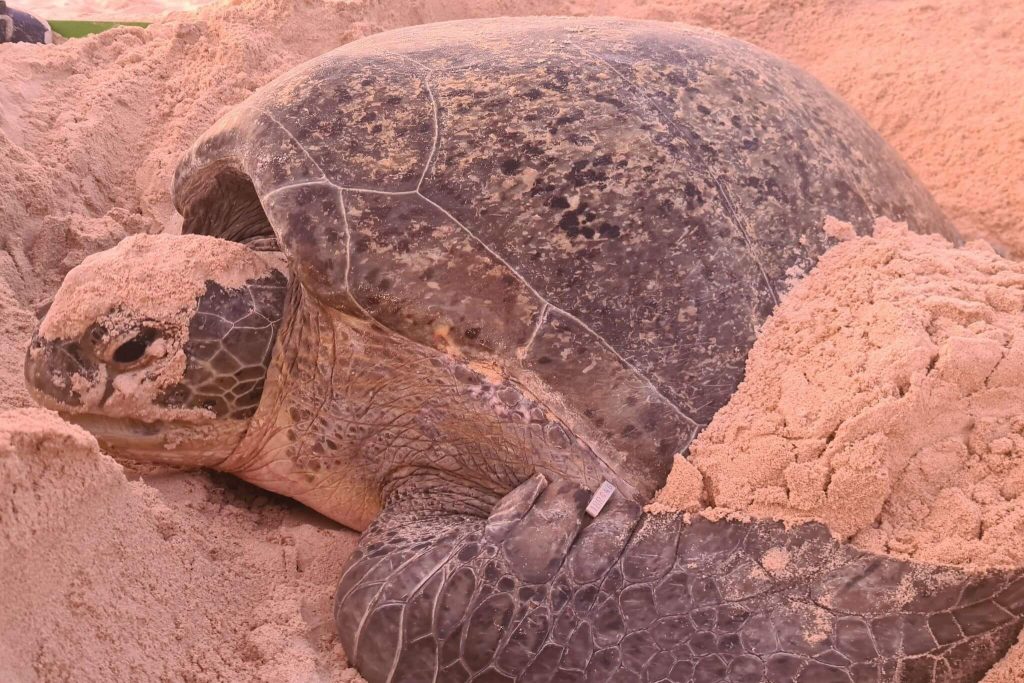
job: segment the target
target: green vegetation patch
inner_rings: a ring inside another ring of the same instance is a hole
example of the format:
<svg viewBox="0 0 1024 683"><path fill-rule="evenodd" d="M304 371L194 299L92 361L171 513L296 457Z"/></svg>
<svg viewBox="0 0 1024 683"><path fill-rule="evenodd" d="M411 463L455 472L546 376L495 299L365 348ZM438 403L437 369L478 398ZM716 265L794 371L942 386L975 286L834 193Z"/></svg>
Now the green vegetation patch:
<svg viewBox="0 0 1024 683"><path fill-rule="evenodd" d="M147 27L150 22L113 22L91 21L59 20L48 20L49 25L54 32L68 38L77 38L98 33L120 26L128 26Z"/></svg>

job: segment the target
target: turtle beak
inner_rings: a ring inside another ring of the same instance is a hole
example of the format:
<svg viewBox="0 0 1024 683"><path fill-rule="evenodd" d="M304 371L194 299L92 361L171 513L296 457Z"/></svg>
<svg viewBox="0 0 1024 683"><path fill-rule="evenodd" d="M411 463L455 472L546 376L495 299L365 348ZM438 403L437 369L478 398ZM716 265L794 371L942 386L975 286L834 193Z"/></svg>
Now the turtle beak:
<svg viewBox="0 0 1024 683"><path fill-rule="evenodd" d="M103 378L98 363L90 353L85 352L78 341L46 340L35 334L26 355L25 366L26 384L33 399L43 407L56 411L66 420L84 428L98 438L105 449L111 445L145 445L159 437L157 426L120 418L110 418L90 411L102 406L113 390L109 381L102 381L103 394L97 403L96 394Z"/></svg>
<svg viewBox="0 0 1024 683"><path fill-rule="evenodd" d="M88 361L79 343L59 340L44 340L38 334L33 337L26 354L25 369L26 384L33 398L43 406L58 411L73 410L83 405L83 398L78 387L89 386L98 377L98 367Z"/></svg>
<svg viewBox="0 0 1024 683"><path fill-rule="evenodd" d="M31 342L25 358L25 379L30 395L41 406L58 412L62 418L91 432L105 452L130 458L144 453L143 460L178 465L189 462L188 458L198 458L198 447L208 445L208 436L199 431L197 436L188 431L190 424L161 420L148 422L130 417L105 415L103 409L114 390L111 376L93 354L77 341L47 340L36 334ZM225 431L236 444L248 422L226 421ZM172 453L169 444L176 445Z"/></svg>

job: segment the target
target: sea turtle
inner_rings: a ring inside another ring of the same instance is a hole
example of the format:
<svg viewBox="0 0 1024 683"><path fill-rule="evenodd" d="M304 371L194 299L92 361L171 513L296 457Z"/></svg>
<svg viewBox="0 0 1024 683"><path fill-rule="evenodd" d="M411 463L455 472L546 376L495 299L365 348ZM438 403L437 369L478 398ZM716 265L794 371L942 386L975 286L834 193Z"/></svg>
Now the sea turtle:
<svg viewBox="0 0 1024 683"><path fill-rule="evenodd" d="M795 276L808 270L833 241L821 228L827 216L843 219L864 235L880 215L959 239L930 197L876 133L807 74L746 44L703 30L646 21L537 18L454 22L389 32L349 44L284 74L233 110L196 142L177 169L172 192L189 237L134 237L69 273L27 354L26 375L37 399L92 430L107 448L131 457L215 467L297 499L364 534L340 581L334 613L344 649L369 681L713 681L752 682L976 681L1009 648L1022 624L1024 579L1019 571L973 573L868 554L833 539L822 525L695 519L641 513L674 459L736 388L757 330Z"/></svg>
<svg viewBox="0 0 1024 683"><path fill-rule="evenodd" d="M0 43L15 42L52 43L52 31L47 21L38 18L27 12L8 7L5 0L0 0Z"/></svg>

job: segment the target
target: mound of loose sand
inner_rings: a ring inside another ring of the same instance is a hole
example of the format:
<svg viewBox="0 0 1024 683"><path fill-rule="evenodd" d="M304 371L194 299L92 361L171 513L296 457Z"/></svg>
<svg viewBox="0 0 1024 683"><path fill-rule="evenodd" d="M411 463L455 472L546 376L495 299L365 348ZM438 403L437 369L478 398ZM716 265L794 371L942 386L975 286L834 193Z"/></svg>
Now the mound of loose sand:
<svg viewBox="0 0 1024 683"><path fill-rule="evenodd" d="M794 286L764 327L748 357L745 382L691 446L688 461L675 470L655 504L693 509L703 500L710 516L736 512L754 516L825 522L835 535L867 549L928 562L981 566L1024 567L1024 264L1002 258L981 241L957 250L939 237L916 235L888 221L878 221L874 237L853 238L828 251L811 274Z"/></svg>
<svg viewBox="0 0 1024 683"><path fill-rule="evenodd" d="M4 596L0 614L0 681L348 681L357 678L356 670L344 668L344 656L334 638L331 603L339 569L354 545L355 537L297 506L277 501L234 481L162 476L143 482L127 480L121 466L100 452L92 436L44 410L24 409L0 413L0 571Z"/></svg>
<svg viewBox="0 0 1024 683"><path fill-rule="evenodd" d="M1024 10L1016 0L882 3L787 0L454 0L344 0L235 0L190 14L174 14L146 30L126 28L58 46L0 45L0 408L29 406L21 381L22 356L34 323L31 308L50 297L67 271L92 252L108 248L129 234L177 229L168 191L176 158L219 114L289 67L362 35L403 25L469 17L520 14L588 14L685 21L745 38L808 69L855 106L905 156L962 231L1024 255L1024 188L1017 173L1023 165ZM352 676L330 638L325 604L354 535L301 516L295 505L204 473L164 473L128 478L88 437L43 412L0 412L0 633L0 680L62 680L331 681ZM749 512L825 518L862 545L921 558L936 553L944 530L952 553L975 547L998 564L1019 557L1008 539L1016 523L1018 426L984 385L997 374L957 376L944 361L977 351L1015 353L1012 285L999 279L1014 269L982 250L954 253L898 234L841 246L825 261L876 271L907 261L906 288L893 276L877 284L892 301L923 296L926 272L955 293L948 309L914 308L910 322L882 309L811 279L823 297L818 311L844 320L891 350L889 357L812 317L812 334L772 348L807 371L806 386L847 393L854 403L805 401L800 378L787 375L774 398L757 398L746 388L727 409L765 417L751 426L765 451L741 451L764 476L745 488L712 473L706 479L715 504ZM852 478L879 475L879 491L865 494L863 511L844 512L824 471ZM830 335L852 347L840 371L798 363L797 342L809 349ZM717 422L694 451L694 461L711 473L732 434ZM681 464L673 481L699 503L706 481L693 465ZM934 422L932 408L972 422L967 441ZM926 451L924 440L944 464L940 480L914 475ZM1024 667L1010 657L990 683L1022 680ZM768 326L764 346L786 327L785 311ZM879 426L878 405L907 411ZM88 0L60 0L78 16L89 13ZM839 310L839 301L855 304L869 322ZM996 302L976 297L989 288L1011 297ZM934 314L944 323L920 332L923 316ZM751 378L758 374L771 360L751 358ZM902 244L912 255L882 263ZM940 387L944 401L929 396L924 387ZM969 525L945 513L961 509ZM978 304L959 314L960 299Z"/></svg>

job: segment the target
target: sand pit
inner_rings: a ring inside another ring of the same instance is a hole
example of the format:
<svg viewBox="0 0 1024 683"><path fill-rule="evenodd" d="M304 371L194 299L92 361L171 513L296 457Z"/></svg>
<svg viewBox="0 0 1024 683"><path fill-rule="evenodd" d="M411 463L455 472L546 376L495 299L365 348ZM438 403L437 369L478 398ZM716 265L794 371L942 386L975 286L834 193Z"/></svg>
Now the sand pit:
<svg viewBox="0 0 1024 683"><path fill-rule="evenodd" d="M0 398L0 409L31 406L21 381L23 352L35 323L32 308L49 299L66 273L89 254L112 246L127 234L174 231L180 223L169 202L170 177L179 154L220 114L285 69L365 34L408 24L478 16L542 13L607 15L685 21L745 38L804 67L848 100L900 151L965 235L985 238L1011 256L1024 255L1024 189L1018 175L1024 164L1024 9L1017 3L923 2L609 1L361 2L244 0L168 16L147 30L126 28L58 46L3 45L0 49ZM767 379L742 391L705 435L676 483L684 506L826 520L842 535L865 547L918 559L943 558L961 563L1020 564L1024 558L1013 538L1022 523L1024 424L1007 404L1020 402L1011 378L1020 373L1021 268L980 247L958 253L894 231L887 239L846 241L822 267L883 274L852 279L841 293L820 276L796 287L785 314L770 323L760 348L793 354L779 339L790 333L808 352L803 365L780 362L765 350L751 359L751 373ZM324 619L338 570L356 537L283 500L204 472L124 472L84 434L40 412L0 413L0 576L11 599L0 608L0 631L18 634L0 648L0 680L335 681L352 677ZM1003 683L1024 679L1024 657L1010 657L985 681ZM732 477L723 451L736 443L758 479ZM936 479L919 472L923 457L944 465ZM842 312L848 332L827 325ZM116 1L92 7L121 11ZM800 316L821 324L803 328ZM936 299L932 307L906 304ZM883 450L881 438L900 446Z"/></svg>

